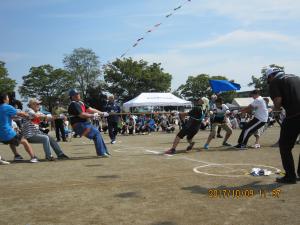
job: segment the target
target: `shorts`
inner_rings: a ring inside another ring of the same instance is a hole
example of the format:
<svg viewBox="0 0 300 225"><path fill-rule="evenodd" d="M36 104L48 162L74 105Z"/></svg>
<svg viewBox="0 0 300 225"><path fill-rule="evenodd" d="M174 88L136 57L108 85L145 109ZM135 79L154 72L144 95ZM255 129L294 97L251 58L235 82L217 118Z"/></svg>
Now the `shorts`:
<svg viewBox="0 0 300 225"><path fill-rule="evenodd" d="M16 146L16 147L19 146L20 143L22 138L22 135L18 134L10 140L8 141L2 141L2 143Z"/></svg>
<svg viewBox="0 0 300 225"><path fill-rule="evenodd" d="M200 123L198 124L192 124L191 121L188 121L186 125L187 126L185 126L181 129L177 135L180 139L183 139L186 135L187 137L187 139L190 140L196 135L200 128Z"/></svg>

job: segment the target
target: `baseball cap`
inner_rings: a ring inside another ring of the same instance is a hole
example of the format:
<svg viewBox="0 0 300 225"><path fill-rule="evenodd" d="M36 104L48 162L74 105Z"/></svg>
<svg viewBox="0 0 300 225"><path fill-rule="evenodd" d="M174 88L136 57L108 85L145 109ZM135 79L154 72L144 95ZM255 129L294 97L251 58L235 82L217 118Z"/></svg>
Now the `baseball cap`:
<svg viewBox="0 0 300 225"><path fill-rule="evenodd" d="M280 72L284 72L282 69L274 67L267 67L266 70L266 76L268 77L275 74L276 73Z"/></svg>
<svg viewBox="0 0 300 225"><path fill-rule="evenodd" d="M69 89L69 96L72 97L80 93L75 89L71 89L70 91Z"/></svg>

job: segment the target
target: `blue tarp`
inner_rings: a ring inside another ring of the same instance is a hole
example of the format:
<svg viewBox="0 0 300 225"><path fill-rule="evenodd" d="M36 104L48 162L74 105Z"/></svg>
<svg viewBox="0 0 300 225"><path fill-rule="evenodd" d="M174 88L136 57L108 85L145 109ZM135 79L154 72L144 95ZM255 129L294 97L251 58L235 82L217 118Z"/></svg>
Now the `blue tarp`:
<svg viewBox="0 0 300 225"><path fill-rule="evenodd" d="M241 87L240 84L239 84L225 80L209 80L211 88L214 93L226 92L227 91L240 90Z"/></svg>

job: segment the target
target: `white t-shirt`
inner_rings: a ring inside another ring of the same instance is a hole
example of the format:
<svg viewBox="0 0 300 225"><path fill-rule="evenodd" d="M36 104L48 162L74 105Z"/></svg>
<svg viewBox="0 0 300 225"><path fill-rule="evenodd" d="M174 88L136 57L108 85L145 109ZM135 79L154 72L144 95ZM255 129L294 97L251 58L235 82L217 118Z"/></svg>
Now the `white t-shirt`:
<svg viewBox="0 0 300 225"><path fill-rule="evenodd" d="M260 95L259 97L254 100L251 104L251 105L254 109L255 113L254 112L254 117L261 121L262 122L267 122L268 120L268 111L267 106L264 100Z"/></svg>

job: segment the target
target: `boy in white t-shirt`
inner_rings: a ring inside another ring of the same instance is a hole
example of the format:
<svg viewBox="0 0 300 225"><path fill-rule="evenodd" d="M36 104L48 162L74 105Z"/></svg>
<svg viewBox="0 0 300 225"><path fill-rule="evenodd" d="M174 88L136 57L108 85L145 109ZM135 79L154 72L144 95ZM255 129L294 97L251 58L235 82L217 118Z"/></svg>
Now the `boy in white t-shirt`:
<svg viewBox="0 0 300 225"><path fill-rule="evenodd" d="M204 149L209 149L209 144L216 134L216 131L218 126L222 128L226 131L226 134L223 142L223 146L232 146L226 142L232 134L232 129L229 125L227 119L227 114L231 113L230 112L228 107L224 104L223 103L223 99L219 97L220 98L216 99L215 104L212 109L213 116L212 119L211 123L212 128L209 136L205 145L204 144Z"/></svg>
<svg viewBox="0 0 300 225"><path fill-rule="evenodd" d="M257 130L265 125L268 120L268 112L266 104L264 100L260 95L258 90L255 90L251 92L251 96L255 99L254 100L250 105L245 108L241 110L241 112L248 113L252 111L254 111L254 115L253 119L248 122L243 128L238 140L238 144L235 147L239 149L243 149L247 148L247 143L251 135L253 135Z"/></svg>

